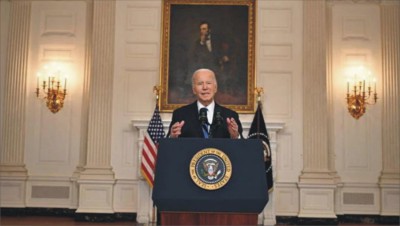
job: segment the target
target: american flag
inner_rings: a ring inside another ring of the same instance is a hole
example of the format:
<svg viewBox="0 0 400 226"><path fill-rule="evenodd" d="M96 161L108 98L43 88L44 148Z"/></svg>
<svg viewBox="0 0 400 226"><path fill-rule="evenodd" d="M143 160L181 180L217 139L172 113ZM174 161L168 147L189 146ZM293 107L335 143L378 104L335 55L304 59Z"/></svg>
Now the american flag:
<svg viewBox="0 0 400 226"><path fill-rule="evenodd" d="M153 115L146 132L145 133L143 147L142 151L141 170L143 176L148 182L152 189L154 182L155 167L157 158L157 152L159 140L165 136L165 133L163 129L163 126L159 111L158 106L156 106Z"/></svg>

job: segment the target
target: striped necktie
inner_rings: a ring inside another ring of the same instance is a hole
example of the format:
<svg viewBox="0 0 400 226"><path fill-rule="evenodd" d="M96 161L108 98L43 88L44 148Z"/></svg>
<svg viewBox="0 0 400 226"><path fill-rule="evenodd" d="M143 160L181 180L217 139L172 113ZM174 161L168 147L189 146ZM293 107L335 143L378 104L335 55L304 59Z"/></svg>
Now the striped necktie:
<svg viewBox="0 0 400 226"><path fill-rule="evenodd" d="M208 127L209 123L208 122L203 124L202 123L202 127L204 138L209 138L209 131Z"/></svg>
<svg viewBox="0 0 400 226"><path fill-rule="evenodd" d="M202 108L201 110L200 108L200 113L203 117L202 122L202 129L204 138L209 138L209 124L207 116L207 113L208 109L206 108Z"/></svg>

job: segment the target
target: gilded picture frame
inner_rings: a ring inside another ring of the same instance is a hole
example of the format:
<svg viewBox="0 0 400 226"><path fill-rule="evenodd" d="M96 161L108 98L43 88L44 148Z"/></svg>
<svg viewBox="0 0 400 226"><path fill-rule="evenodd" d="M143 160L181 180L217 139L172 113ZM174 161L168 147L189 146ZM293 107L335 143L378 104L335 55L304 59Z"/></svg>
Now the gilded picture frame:
<svg viewBox="0 0 400 226"><path fill-rule="evenodd" d="M218 91L215 98L216 102L240 113L254 113L255 107L254 95L255 81L255 7L256 0L164 0L163 5L160 74L161 91L159 107L161 112L170 112L179 107L191 103L195 100L192 90L192 75L195 70L201 68L209 68L215 72L218 84ZM200 32L206 26L207 32Z"/></svg>

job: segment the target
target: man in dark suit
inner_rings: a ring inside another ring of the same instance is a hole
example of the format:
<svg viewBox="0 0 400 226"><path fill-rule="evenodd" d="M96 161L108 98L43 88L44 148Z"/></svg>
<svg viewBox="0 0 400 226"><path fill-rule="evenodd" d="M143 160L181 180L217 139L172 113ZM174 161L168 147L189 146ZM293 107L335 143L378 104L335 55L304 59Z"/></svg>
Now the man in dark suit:
<svg viewBox="0 0 400 226"><path fill-rule="evenodd" d="M242 138L242 126L238 114L234 111L217 104L214 100L214 97L217 91L217 81L214 72L208 69L200 69L195 71L192 77L192 89L197 98L195 102L177 109L173 112L172 119L167 136L172 138L183 137L195 137L218 138L230 138L235 139ZM205 123L207 128L203 128Z"/></svg>

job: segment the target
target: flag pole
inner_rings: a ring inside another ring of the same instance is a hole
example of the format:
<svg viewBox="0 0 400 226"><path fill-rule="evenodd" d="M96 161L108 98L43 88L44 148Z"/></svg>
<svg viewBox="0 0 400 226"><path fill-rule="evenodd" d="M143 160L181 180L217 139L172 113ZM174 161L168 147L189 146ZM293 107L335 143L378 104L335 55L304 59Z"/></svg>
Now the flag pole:
<svg viewBox="0 0 400 226"><path fill-rule="evenodd" d="M261 95L263 92L263 88L261 87L257 87L256 86L255 91L257 95L257 109L262 107L261 102ZM259 134L260 128L260 116L257 111L256 113L257 115L256 114L257 120L257 137L259 140L260 136L260 132Z"/></svg>
<svg viewBox="0 0 400 226"><path fill-rule="evenodd" d="M156 107L158 110L159 104L159 97L161 90L161 86L157 85L159 86L153 86L153 92L156 96ZM153 202L152 214L152 218L151 222L156 222L156 207ZM152 191L152 188L151 189Z"/></svg>
<svg viewBox="0 0 400 226"><path fill-rule="evenodd" d="M152 214L152 221L153 223L156 222L156 218L155 220L156 216L155 218L156 212L156 208L154 204L153 203Z"/></svg>

